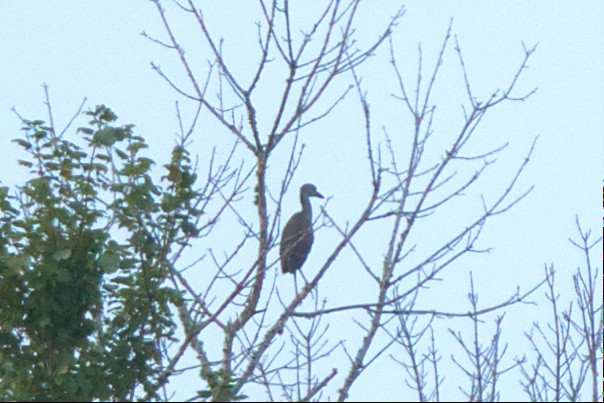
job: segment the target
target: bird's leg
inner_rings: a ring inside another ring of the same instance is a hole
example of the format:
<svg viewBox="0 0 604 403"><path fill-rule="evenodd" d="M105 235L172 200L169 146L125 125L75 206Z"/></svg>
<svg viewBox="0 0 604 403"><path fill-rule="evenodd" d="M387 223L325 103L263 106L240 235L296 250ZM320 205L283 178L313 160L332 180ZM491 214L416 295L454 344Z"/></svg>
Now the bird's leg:
<svg viewBox="0 0 604 403"><path fill-rule="evenodd" d="M308 285L309 282L308 281L302 271L301 273L303 280L304 278L305 286Z"/></svg>
<svg viewBox="0 0 604 403"><path fill-rule="evenodd" d="M297 278L297 274L296 274L297 272L292 273L294 274L294 278L295 292L295 296L299 295L298 294Z"/></svg>

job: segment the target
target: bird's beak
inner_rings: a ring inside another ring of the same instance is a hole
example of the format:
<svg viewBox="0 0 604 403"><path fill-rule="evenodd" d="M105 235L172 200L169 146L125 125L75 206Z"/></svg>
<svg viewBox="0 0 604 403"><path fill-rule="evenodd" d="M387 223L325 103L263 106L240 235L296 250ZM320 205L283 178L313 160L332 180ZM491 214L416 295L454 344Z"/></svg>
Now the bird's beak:
<svg viewBox="0 0 604 403"><path fill-rule="evenodd" d="M316 197L320 198L324 198L324 196L320 193L318 191L313 195Z"/></svg>

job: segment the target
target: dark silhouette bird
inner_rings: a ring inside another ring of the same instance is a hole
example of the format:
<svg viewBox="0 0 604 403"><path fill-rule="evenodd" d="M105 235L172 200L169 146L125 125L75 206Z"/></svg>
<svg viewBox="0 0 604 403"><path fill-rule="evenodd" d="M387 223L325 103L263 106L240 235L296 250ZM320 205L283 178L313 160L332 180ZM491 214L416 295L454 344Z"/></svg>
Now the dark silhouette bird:
<svg viewBox="0 0 604 403"><path fill-rule="evenodd" d="M310 197L314 197L325 198L322 194L318 192L315 185L308 183L300 187L300 198L302 210L294 214L285 225L282 233L280 247L280 253L281 265L283 273L290 273L294 274L301 268L308 256L314 239L312 224L312 213Z"/></svg>

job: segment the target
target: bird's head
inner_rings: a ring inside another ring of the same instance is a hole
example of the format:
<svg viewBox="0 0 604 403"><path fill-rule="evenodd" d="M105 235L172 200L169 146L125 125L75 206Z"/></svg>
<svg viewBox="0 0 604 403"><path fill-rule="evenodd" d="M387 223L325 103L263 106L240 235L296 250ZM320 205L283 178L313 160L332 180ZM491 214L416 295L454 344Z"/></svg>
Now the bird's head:
<svg viewBox="0 0 604 403"><path fill-rule="evenodd" d="M300 192L301 197L307 196L308 197L312 197L325 198L322 194L318 192L316 187L314 184L308 183L306 184L305 184L301 187Z"/></svg>

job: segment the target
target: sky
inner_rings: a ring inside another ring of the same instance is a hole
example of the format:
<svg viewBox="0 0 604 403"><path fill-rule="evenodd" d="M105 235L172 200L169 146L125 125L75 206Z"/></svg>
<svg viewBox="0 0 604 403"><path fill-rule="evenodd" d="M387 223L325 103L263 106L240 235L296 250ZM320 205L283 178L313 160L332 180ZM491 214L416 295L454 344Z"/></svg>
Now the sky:
<svg viewBox="0 0 604 403"><path fill-rule="evenodd" d="M477 153L510 142L477 189L434 218L428 219L415 238L419 249L469 222L482 194L492 202L524 159L535 137L539 137L532 158L515 190L515 196L534 186L531 194L509 212L493 219L482 235L480 246L493 248L490 253L462 260L425 294L421 302L427 309L466 309L470 270L484 306L500 302L515 292L517 285L524 291L543 277L543 265L553 263L558 271L563 299L572 297L572 274L582 262L580 253L567 239L576 237L576 218L597 237L602 219L600 200L604 166L604 2L600 1L475 1L404 2L406 11L392 35L398 62L408 83L415 83L418 46L421 42L425 70L433 67L451 18L453 34L460 44L473 89L482 97L508 85L523 59L523 46L539 44L518 84L519 93L537 92L524 102L506 103L488 114L469 148ZM42 84L47 83L57 127L64 127L86 97L86 109L102 103L111 107L124 123L133 123L147 139L153 158L164 159L178 129L174 103L178 101L189 117L195 106L178 95L151 69L150 62L156 62L186 87L186 79L175 54L142 37L142 31L164 40L165 36L158 13L151 2L106 0L97 2L4 0L0 4L0 176L3 185L13 185L26 177L14 161L20 150L10 141L19 136L20 122L11 107L28 119L46 117ZM352 222L362 208L368 186L362 122L358 102L351 95L329 117L304 131L300 141L305 144L304 158L284 205L286 217L298 210L296 187L311 181L329 198L328 210L339 223ZM257 2L222 1L220 6L202 1L209 27L216 36L223 36L225 56L235 61L235 73L246 75L255 60L255 22L259 19ZM383 141L381 128L393 134L404 133L404 106L393 98L394 78L386 46L358 70L368 94L377 141ZM445 62L432 96L440 114L435 123L435 155L443 152L437 144L460 125L464 88L457 56L451 42L444 54ZM352 391L351 399L368 401L413 398L401 382L403 370L386 355L366 371ZM351 303L372 295L357 276L358 264L349 250L337 261L328 283L330 305ZM508 360L529 350L523 335L534 321L549 315L541 291L534 296L542 305L508 308L503 327L511 348ZM362 2L357 22L357 34L361 45L375 39L387 20L402 4L394 1ZM172 19L197 72L204 73L210 56L192 22L169 6L168 17ZM206 162L212 144L223 157L234 139L216 134L217 126L207 117L202 117L192 148ZM314 274L339 239L336 232L327 228L315 234L316 243L304 270ZM372 226L360 234L359 244L371 251L368 258L377 264L384 253L380 232ZM335 340L355 328L350 340L362 334L350 317L334 317L332 330ZM450 400L461 397L456 386L464 382L461 372L450 366L445 379ZM516 374L507 376L503 400L523 399ZM287 146L269 172L269 185L276 186L281 182L277 174L288 156ZM260 90L269 112L273 95L280 87L267 83ZM301 7L297 10L300 24L312 20L316 9ZM442 339L443 354L454 350L455 341L444 332ZM467 329L468 322L450 320L440 328ZM180 396L192 395L185 382L173 384ZM350 84L348 75L335 84L336 93ZM269 113L258 116L262 126L271 123ZM404 137L397 145L405 149Z"/></svg>

